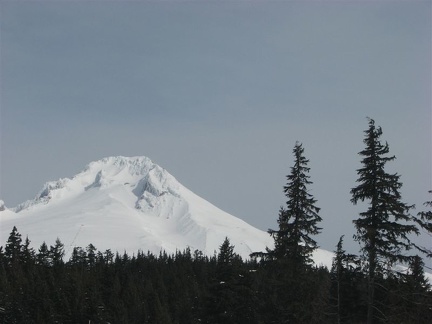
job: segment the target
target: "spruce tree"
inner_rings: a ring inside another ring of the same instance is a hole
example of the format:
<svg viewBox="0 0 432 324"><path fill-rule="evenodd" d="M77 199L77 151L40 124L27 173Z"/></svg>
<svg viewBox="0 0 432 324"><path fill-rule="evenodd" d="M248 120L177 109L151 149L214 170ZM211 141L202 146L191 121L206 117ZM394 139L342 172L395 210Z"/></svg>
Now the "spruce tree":
<svg viewBox="0 0 432 324"><path fill-rule="evenodd" d="M234 260L237 256L234 252L234 247L235 246L231 245L230 240L226 236L224 240L224 241L220 247L219 252L217 256L217 262L219 265L224 264L232 264Z"/></svg>
<svg viewBox="0 0 432 324"><path fill-rule="evenodd" d="M281 207L278 220L279 230L268 229L269 234L274 238L274 249L267 248L267 253L253 253L252 256L262 257L266 266L267 287L264 287L266 322L271 323L296 322L312 322L314 315L310 307L306 307L311 301L311 296L316 296L315 291L316 286L311 276L312 254L314 250L318 248L317 242L313 239L313 235L320 234L321 228L317 224L322 220L318 213L320 209L315 206L316 201L307 188L312 183L308 174L310 170L308 166L309 160L304 157L304 150L301 143L296 142L293 150L294 162L290 174L286 176L287 182L283 189L287 199L285 208ZM273 310L267 313L266 309Z"/></svg>
<svg viewBox="0 0 432 324"><path fill-rule="evenodd" d="M65 253L64 248L64 244L59 240L61 239L57 238L54 246L50 246L50 250L49 252L52 262L52 263L54 266L58 266L63 264L63 258Z"/></svg>
<svg viewBox="0 0 432 324"><path fill-rule="evenodd" d="M253 314L254 316L253 301L254 293L250 286L249 273L244 271L243 263L241 257L234 252L234 245L231 244L227 236L219 249L213 282L209 288L210 296L208 300L207 306L209 310L207 320L207 322L214 323L253 323Z"/></svg>
<svg viewBox="0 0 432 324"><path fill-rule="evenodd" d="M296 142L293 152L294 158L294 165L291 169L291 173L287 177L287 183L284 187L284 192L287 199L286 208L280 208L278 221L279 227L278 231L269 229L269 233L273 236L275 243L274 250L269 251L269 256L273 259L286 259L296 268L311 264L313 261L311 257L314 250L318 248L317 242L311 237L320 233L321 229L318 224L322 219L318 214L320 208L315 206L316 201L313 196L309 193L308 186L312 183L308 174L311 168L307 167L309 160L304 157L304 149L300 143Z"/></svg>
<svg viewBox="0 0 432 324"><path fill-rule="evenodd" d="M420 256L416 255L409 264L409 273L405 278L405 282L407 282L412 289L414 294L426 294L430 290L431 286L426 277L424 271L424 262Z"/></svg>
<svg viewBox="0 0 432 324"><path fill-rule="evenodd" d="M378 274L383 274L386 268L390 268L396 262L408 262L411 258L403 253L411 249L413 245L407 236L412 233L418 234L417 226L407 223L411 218L409 212L412 207L402 202L400 191L402 184L400 180L400 175L387 173L385 167L387 163L394 160L396 156L388 156L389 146L387 142L383 144L380 140L382 133L381 127L376 127L373 119L369 119L369 127L365 132L364 142L367 147L358 154L363 157L362 162L362 167L356 171L359 177L357 181L358 185L351 190L352 197L351 202L356 205L359 201L369 203L366 211L360 213L360 217L353 221L357 232L353 238L362 245L361 251L367 262L368 290L368 309L367 322L372 323L374 319L374 308L375 279Z"/></svg>
<svg viewBox="0 0 432 324"><path fill-rule="evenodd" d="M40 247L37 254L36 259L38 264L43 266L48 267L53 264L52 263L52 262L47 244L44 242L43 242Z"/></svg>
<svg viewBox="0 0 432 324"><path fill-rule="evenodd" d="M31 247L30 246L30 241L27 235L25 242L22 247L21 252L21 262L26 265L29 266L33 264L35 259L35 252L33 248Z"/></svg>
<svg viewBox="0 0 432 324"><path fill-rule="evenodd" d="M342 235L339 240L336 251L334 251L335 255L333 259L332 267L331 272L334 275L336 283L336 291L337 323L340 324L341 322L341 280L342 274L344 270L344 264L346 257L346 252L343 248L343 239L344 235Z"/></svg>
<svg viewBox="0 0 432 324"><path fill-rule="evenodd" d="M16 227L14 226L7 241L5 248L5 258L7 259L9 264L17 263L20 261L20 257L22 248L22 240L21 235L18 231Z"/></svg>
<svg viewBox="0 0 432 324"><path fill-rule="evenodd" d="M413 217L413 219L422 229L427 231L429 235L432 235L432 200L425 202L423 205L430 208L429 210L418 212L417 217ZM428 258L432 258L432 245L427 247L420 246L416 245L417 249L426 254ZM430 194L432 194L432 191L429 191Z"/></svg>
<svg viewBox="0 0 432 324"><path fill-rule="evenodd" d="M355 311L353 308L359 308L354 306L356 301L353 297L359 295L354 283L358 272L359 265L359 261L356 255L346 253L346 252L343 248L343 242L344 234L340 238L335 250L331 271L331 277L334 285L333 298L335 301L334 305L337 323L341 323L351 321Z"/></svg>

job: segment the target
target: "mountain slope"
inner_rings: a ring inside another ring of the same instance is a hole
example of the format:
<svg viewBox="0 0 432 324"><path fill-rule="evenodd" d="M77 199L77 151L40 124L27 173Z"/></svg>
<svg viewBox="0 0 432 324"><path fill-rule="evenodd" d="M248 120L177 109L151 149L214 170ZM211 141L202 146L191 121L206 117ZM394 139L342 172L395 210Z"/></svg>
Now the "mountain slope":
<svg viewBox="0 0 432 324"><path fill-rule="evenodd" d="M235 252L246 258L254 251L262 251L273 245L273 241L268 234L221 210L184 187L169 173L146 157L109 157L89 164L82 172L73 177L46 183L35 199L26 202L13 209L0 211L0 245L4 245L12 228L16 225L23 238L28 235L34 248L38 248L43 241L52 245L58 236L65 245L66 253L70 254L74 246L86 247L90 242L102 251L110 249L115 251L133 253L140 250L156 253L165 250L170 253L190 247L193 252L196 248L211 256L227 236L235 247ZM332 253L320 250L314 256L317 263L330 264Z"/></svg>
<svg viewBox="0 0 432 324"><path fill-rule="evenodd" d="M4 243L14 224L23 235L27 235L37 247L44 241L52 245L58 235L68 249L74 246L85 246L92 242L99 250L109 249L132 252L142 249L157 253L162 249L172 252L189 246L192 250L197 249L212 255L226 236L230 237L238 252L244 256L252 251L261 250L272 243L267 234L222 211L188 190L166 171L145 157L110 157L89 164L85 170L72 178L47 183L33 201L28 201L16 207L13 211L3 211L1 215L1 238Z"/></svg>

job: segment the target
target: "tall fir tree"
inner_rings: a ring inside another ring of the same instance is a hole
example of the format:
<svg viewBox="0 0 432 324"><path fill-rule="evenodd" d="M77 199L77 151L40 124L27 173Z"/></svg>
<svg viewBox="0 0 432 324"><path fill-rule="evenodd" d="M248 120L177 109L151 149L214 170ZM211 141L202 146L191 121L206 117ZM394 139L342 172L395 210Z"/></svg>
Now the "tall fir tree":
<svg viewBox="0 0 432 324"><path fill-rule="evenodd" d="M33 263L35 256L35 252L33 248L31 247L30 246L30 241L28 237L28 235L25 240L25 242L22 246L21 251L21 261L23 264L30 265Z"/></svg>
<svg viewBox="0 0 432 324"><path fill-rule="evenodd" d="M54 246L50 246L50 250L49 252L52 262L54 266L58 266L63 264L63 258L65 253L64 248L64 244L59 240L61 239L57 238Z"/></svg>
<svg viewBox="0 0 432 324"><path fill-rule="evenodd" d="M16 227L14 226L6 244L5 249L5 257L8 261L9 265L10 264L16 263L20 261L21 252L22 248L22 240L21 235L18 231Z"/></svg>
<svg viewBox="0 0 432 324"><path fill-rule="evenodd" d="M234 252L234 247L235 246L231 245L230 240L226 236L220 248L217 257L217 263L220 264L232 264L234 260L237 256Z"/></svg>
<svg viewBox="0 0 432 324"><path fill-rule="evenodd" d="M304 157L304 149L300 143L296 142L293 152L294 158L294 165L291 169L291 173L287 177L287 183L284 187L284 193L287 198L286 207L280 209L278 222L279 226L279 230L273 230L269 229L269 233L273 236L275 243L274 250L269 251L269 256L273 259L287 259L297 269L303 266L310 265L313 261L311 257L314 250L318 248L317 242L311 237L320 233L321 229L318 224L322 219L318 214L320 208L315 206L316 201L313 196L309 193L308 186L312 184L310 180L308 162L310 161Z"/></svg>
<svg viewBox="0 0 432 324"><path fill-rule="evenodd" d="M51 265L52 265L52 261L50 255L47 244L44 242L43 242L40 247L37 254L36 259L38 264L47 267Z"/></svg>
<svg viewBox="0 0 432 324"><path fill-rule="evenodd" d="M241 269L242 261L240 256L234 252L234 248L227 236L220 247L217 255L214 279L213 283L210 287L210 295L208 305L210 311L208 315L207 322L216 323L251 323L249 316L253 310L247 307L250 303L252 292L244 283L242 279L246 276Z"/></svg>
<svg viewBox="0 0 432 324"><path fill-rule="evenodd" d="M350 322L354 316L355 313L358 309L353 297L360 295L355 286L356 278L359 272L359 265L360 263L357 256L352 254L348 254L343 248L343 242L344 234L340 238L335 250L330 274L332 279L334 288L333 295L334 302L333 307L333 312L338 323Z"/></svg>
<svg viewBox="0 0 432 324"><path fill-rule="evenodd" d="M420 256L416 255L409 264L409 271L407 276L405 276L405 281L411 286L413 293L421 294L425 294L430 291L431 285L425 276L424 269L424 262Z"/></svg>
<svg viewBox="0 0 432 324"><path fill-rule="evenodd" d="M395 262L408 262L411 258L403 253L414 247L408 236L413 233L418 234L418 230L416 226L408 223L411 218L409 212L412 207L402 202L400 191L402 184L400 180L400 175L387 173L385 167L387 163L394 160L396 156L388 156L389 150L388 143L383 144L380 140L382 133L381 127L376 127L373 119L369 119L369 127L365 132L364 142L367 147L358 154L363 157L362 162L362 167L356 171L359 177L357 181L358 185L351 189L352 198L351 202L356 205L360 201L369 203L366 211L360 213L360 217L353 221L357 232L353 238L362 245L361 251L367 262L368 290L368 307L367 322L371 324L374 320L374 310L376 306L374 301L375 289L375 279L378 274L383 274L386 268L390 268Z"/></svg>

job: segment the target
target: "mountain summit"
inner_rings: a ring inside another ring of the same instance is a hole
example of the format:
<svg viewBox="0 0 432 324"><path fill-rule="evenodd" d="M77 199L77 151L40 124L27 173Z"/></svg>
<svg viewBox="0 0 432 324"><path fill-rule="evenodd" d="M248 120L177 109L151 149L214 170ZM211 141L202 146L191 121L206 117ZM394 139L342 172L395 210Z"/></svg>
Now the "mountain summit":
<svg viewBox="0 0 432 324"><path fill-rule="evenodd" d="M266 246L272 246L273 242L268 234L221 210L184 187L169 173L146 157L125 157L119 156L106 158L91 163L81 172L70 179L66 178L46 183L34 199L25 202L12 209L3 208L0 213L1 245L5 244L12 227L16 226L21 234L30 238L33 247L38 248L44 240L48 245L54 243L57 237L65 244L66 253L69 254L74 246L86 247L90 242L101 251L108 249L115 251L132 253L139 250L159 253L162 249L170 253L189 247L193 251L197 249L210 256L218 250L225 237L229 238L237 253L244 257L255 251L263 251Z"/></svg>

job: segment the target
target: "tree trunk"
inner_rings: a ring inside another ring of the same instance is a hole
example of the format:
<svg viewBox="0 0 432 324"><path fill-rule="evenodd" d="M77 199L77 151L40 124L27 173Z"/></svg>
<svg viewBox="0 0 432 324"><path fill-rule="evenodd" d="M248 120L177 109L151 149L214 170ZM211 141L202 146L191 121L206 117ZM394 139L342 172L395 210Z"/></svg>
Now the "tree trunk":
<svg viewBox="0 0 432 324"><path fill-rule="evenodd" d="M367 322L368 324L372 324L374 319L374 303L375 281L376 259L376 254L374 250L374 240L372 240L372 248L370 252L369 253L369 264L368 285L368 297L367 318Z"/></svg>

